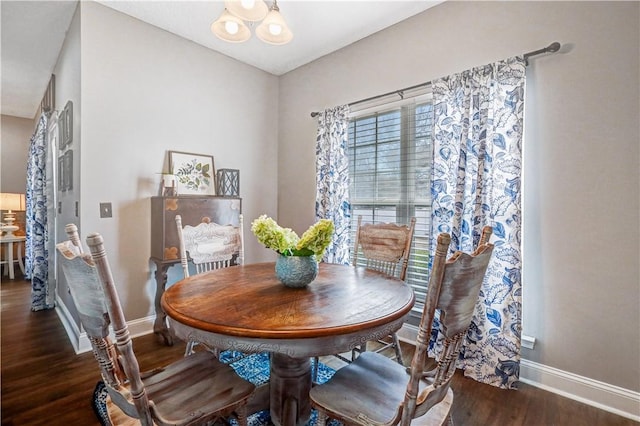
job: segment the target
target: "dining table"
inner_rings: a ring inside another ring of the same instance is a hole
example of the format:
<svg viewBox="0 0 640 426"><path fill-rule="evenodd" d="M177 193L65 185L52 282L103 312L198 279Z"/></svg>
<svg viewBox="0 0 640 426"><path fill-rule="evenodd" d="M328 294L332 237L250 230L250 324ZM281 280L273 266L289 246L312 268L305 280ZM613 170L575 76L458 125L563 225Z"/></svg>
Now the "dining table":
<svg viewBox="0 0 640 426"><path fill-rule="evenodd" d="M262 389L262 403L254 403L250 412L269 407L272 422L278 426L302 426L309 420L311 408L308 394L312 386L312 357L346 352L367 342L383 337L400 328L413 307L415 299L413 291L405 282L382 273L360 267L320 262L317 276L307 287L291 288L284 285L275 277L275 262L267 262L228 267L190 276L173 284L162 296L161 305L168 318L170 330L181 340L188 341L192 339L216 350L232 350L248 353L268 352L270 356L270 380Z"/></svg>

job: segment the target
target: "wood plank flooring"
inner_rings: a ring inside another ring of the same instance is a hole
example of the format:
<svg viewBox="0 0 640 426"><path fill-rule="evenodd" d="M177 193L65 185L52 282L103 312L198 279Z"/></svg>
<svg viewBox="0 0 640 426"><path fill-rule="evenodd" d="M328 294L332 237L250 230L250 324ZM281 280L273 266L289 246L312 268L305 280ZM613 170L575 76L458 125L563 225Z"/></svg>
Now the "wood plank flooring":
<svg viewBox="0 0 640 426"><path fill-rule="evenodd" d="M30 284L24 280L3 280L0 287L1 317L0 333L1 421L2 426L44 425L53 426L88 426L99 425L90 404L94 387L99 378L99 372L92 353L75 354L57 314L53 311L30 312ZM513 425L571 425L603 425L638 426L636 422L524 384L518 391L508 391L494 388L457 375L452 386L455 394L453 418L456 426ZM143 371L165 364L183 355L184 345L178 342L172 347L160 345L151 334L134 339L134 348ZM334 357L322 357L324 362L335 368L341 366ZM405 358L411 357L411 345L405 347Z"/></svg>

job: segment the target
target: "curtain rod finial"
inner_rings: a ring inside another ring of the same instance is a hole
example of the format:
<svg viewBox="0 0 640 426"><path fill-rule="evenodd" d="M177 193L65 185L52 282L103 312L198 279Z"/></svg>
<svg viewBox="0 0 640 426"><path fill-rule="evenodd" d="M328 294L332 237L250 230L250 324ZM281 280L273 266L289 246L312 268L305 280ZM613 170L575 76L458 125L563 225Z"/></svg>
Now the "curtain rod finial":
<svg viewBox="0 0 640 426"><path fill-rule="evenodd" d="M558 42L553 42L547 47L547 51L552 52L556 52L560 50L561 44Z"/></svg>

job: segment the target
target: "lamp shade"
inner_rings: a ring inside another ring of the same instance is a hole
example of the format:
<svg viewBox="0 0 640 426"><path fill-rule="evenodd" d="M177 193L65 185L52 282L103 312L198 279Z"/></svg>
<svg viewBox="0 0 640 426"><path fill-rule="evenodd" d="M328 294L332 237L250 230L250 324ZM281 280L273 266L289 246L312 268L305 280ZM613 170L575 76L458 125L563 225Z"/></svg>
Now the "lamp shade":
<svg viewBox="0 0 640 426"><path fill-rule="evenodd" d="M281 45L290 42L293 37L293 35L280 13L278 7L274 4L264 20L256 29L256 36L266 43L277 45Z"/></svg>
<svg viewBox="0 0 640 426"><path fill-rule="evenodd" d="M211 26L211 31L218 37L223 40L230 42L243 42L249 39L251 35L251 32L241 19L230 13L226 8L221 15Z"/></svg>
<svg viewBox="0 0 640 426"><path fill-rule="evenodd" d="M24 211L26 207L25 198L25 194L19 193L0 193L0 210L15 211Z"/></svg>
<svg viewBox="0 0 640 426"><path fill-rule="evenodd" d="M225 6L228 11L242 20L254 22L264 19L269 10L266 4L263 0L225 0Z"/></svg>

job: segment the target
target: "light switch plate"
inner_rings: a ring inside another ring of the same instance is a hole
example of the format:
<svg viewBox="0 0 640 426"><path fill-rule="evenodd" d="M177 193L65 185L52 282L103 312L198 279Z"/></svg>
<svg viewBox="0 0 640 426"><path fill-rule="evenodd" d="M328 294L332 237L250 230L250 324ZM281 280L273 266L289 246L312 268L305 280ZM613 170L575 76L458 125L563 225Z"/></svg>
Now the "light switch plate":
<svg viewBox="0 0 640 426"><path fill-rule="evenodd" d="M100 203L100 218L111 218L112 216L112 205L109 201L108 203Z"/></svg>

